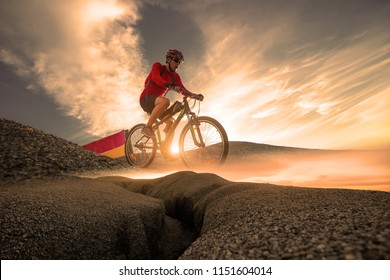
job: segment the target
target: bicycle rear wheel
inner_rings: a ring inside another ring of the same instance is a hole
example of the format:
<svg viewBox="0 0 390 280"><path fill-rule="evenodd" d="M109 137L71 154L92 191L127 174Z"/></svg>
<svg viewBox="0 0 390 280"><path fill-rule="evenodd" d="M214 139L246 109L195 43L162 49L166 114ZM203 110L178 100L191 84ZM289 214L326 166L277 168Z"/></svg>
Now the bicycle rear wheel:
<svg viewBox="0 0 390 280"><path fill-rule="evenodd" d="M182 161L186 166L191 168L206 169L214 167L221 164L226 160L229 148L228 138L226 132L221 124L216 120L212 118L203 116L204 117L199 117L190 122L184 127L180 136L179 143Z"/></svg>
<svg viewBox="0 0 390 280"><path fill-rule="evenodd" d="M146 124L136 124L130 131L126 139L125 146L125 155L127 160L130 165L137 167L148 167L153 161L156 154L157 148L157 143L156 139L145 137L141 132L145 125Z"/></svg>

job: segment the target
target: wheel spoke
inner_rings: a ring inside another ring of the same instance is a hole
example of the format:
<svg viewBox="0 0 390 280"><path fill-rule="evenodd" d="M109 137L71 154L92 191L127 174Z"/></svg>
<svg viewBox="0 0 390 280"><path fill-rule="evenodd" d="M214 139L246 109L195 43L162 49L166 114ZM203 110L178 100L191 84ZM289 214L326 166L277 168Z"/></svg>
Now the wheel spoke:
<svg viewBox="0 0 390 280"><path fill-rule="evenodd" d="M197 168L201 167L206 168L215 166L224 162L226 158L228 150L228 142L226 133L221 125L213 119L206 117L198 117L199 126L194 126L196 140L200 142L198 132L198 128L202 138L204 147L200 147L195 144L189 125L187 125L182 133L180 142L183 162L188 166Z"/></svg>
<svg viewBox="0 0 390 280"><path fill-rule="evenodd" d="M156 141L150 138L144 136L141 132L144 125L140 124L133 127L130 131L127 137L125 145L125 153L127 161L132 165L138 167L146 167L150 165L154 158L157 148Z"/></svg>

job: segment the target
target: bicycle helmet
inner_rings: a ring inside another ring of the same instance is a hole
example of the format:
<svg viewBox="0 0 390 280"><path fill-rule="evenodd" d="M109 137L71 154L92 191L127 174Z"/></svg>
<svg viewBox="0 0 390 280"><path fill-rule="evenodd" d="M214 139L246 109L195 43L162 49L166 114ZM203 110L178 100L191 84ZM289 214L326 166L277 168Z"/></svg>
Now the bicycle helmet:
<svg viewBox="0 0 390 280"><path fill-rule="evenodd" d="M179 51L175 49L169 49L167 52L166 57L166 61L167 63L169 59L176 59L181 62L185 61L184 60L183 54Z"/></svg>

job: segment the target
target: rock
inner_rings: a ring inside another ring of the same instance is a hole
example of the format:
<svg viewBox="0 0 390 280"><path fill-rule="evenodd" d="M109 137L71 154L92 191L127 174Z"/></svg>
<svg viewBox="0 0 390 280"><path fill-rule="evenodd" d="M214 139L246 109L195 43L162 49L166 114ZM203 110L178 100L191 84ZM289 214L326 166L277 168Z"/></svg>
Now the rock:
<svg viewBox="0 0 390 280"><path fill-rule="evenodd" d="M80 178L72 175L123 169L129 169L127 163L98 155L70 142L9 120L0 119L0 259L264 259L390 259L390 193L375 191L359 191L336 189L314 189L250 183L231 182L211 173L179 172L155 179L141 180L120 177ZM275 153L275 147L261 146L265 154ZM231 150L242 154L241 144L235 143ZM250 154L256 153L257 145L246 145Z"/></svg>
<svg viewBox="0 0 390 280"><path fill-rule="evenodd" d="M87 172L93 172L123 169L130 169L130 166L122 159L118 160L99 155L90 151L86 150L80 146L60 138L10 120L0 118L0 182L9 182L46 177L52 177L70 174L81 174Z"/></svg>
<svg viewBox="0 0 390 280"><path fill-rule="evenodd" d="M164 227L165 213L163 203L159 200L129 192L115 185L84 178L63 177L49 180L45 179L40 179L3 187L0 192L1 234L1 259L149 259L158 257L161 252L157 251L160 234Z"/></svg>

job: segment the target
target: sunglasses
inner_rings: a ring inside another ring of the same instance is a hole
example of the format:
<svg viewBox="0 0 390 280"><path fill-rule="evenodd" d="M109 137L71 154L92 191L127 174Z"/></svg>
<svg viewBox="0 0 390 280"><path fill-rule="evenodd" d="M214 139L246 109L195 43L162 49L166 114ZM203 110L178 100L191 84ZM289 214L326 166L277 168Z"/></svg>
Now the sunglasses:
<svg viewBox="0 0 390 280"><path fill-rule="evenodd" d="M173 61L176 63L180 63L178 64L182 63L182 60L181 60L177 58L173 58Z"/></svg>

